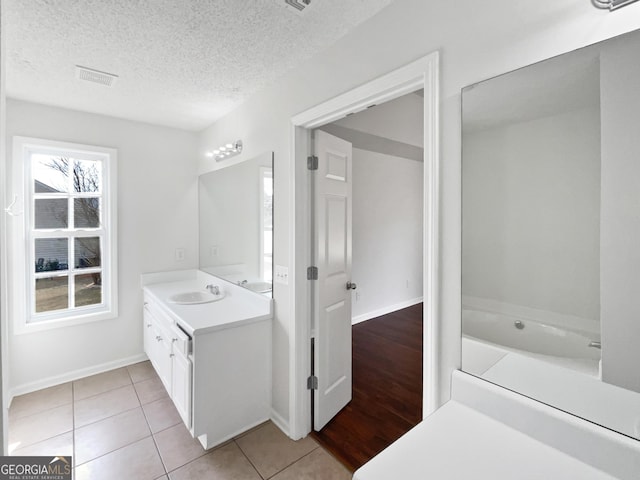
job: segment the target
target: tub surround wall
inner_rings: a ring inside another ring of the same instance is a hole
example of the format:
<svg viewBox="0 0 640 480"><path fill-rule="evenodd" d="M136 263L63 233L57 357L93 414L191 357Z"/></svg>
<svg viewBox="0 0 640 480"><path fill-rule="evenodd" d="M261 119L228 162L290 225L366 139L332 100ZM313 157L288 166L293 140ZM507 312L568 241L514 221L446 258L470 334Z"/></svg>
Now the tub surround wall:
<svg viewBox="0 0 640 480"><path fill-rule="evenodd" d="M8 367L13 394L24 393L144 359L140 315L142 300L139 278L142 272L197 267L197 206L196 137L194 133L9 99L7 103L7 129L8 149L12 135L58 140L116 148L118 152L117 194L118 198L118 264L119 314L117 318L75 326L19 335L11 333ZM185 261L175 261L174 248L185 248Z"/></svg>

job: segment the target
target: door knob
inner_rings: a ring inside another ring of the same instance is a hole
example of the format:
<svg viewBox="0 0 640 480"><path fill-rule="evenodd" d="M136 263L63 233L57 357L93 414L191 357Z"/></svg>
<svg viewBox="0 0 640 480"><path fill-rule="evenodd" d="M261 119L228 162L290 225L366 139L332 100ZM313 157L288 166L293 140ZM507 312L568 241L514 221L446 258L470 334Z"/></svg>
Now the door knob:
<svg viewBox="0 0 640 480"><path fill-rule="evenodd" d="M355 290L357 288L357 284L352 282L347 282L346 287L347 290Z"/></svg>

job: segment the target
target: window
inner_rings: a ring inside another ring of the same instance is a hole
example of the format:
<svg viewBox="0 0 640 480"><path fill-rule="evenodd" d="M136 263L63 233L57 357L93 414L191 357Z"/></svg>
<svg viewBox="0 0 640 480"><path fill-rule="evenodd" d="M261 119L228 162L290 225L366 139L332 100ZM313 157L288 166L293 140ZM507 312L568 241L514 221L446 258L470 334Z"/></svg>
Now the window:
<svg viewBox="0 0 640 480"><path fill-rule="evenodd" d="M20 137L14 137L14 175L21 187L24 208L22 217L23 247L21 254L24 277L24 291L21 296L24 303L24 310L22 330L28 330L31 325L59 325L108 318L116 316L115 199L114 185L116 161L116 151L111 149Z"/></svg>
<svg viewBox="0 0 640 480"><path fill-rule="evenodd" d="M261 252L260 275L263 281L271 283L272 279L273 248L273 168L261 167L260 172L260 196L261 246Z"/></svg>

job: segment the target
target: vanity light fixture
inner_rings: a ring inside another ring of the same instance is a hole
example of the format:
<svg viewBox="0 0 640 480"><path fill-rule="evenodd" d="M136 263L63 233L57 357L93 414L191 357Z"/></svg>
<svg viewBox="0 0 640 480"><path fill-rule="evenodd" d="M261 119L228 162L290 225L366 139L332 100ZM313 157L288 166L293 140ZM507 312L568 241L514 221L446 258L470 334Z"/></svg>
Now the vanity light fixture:
<svg viewBox="0 0 640 480"><path fill-rule="evenodd" d="M591 0L592 4L597 8L602 9L609 9L611 12L620 8L628 5L637 1L638 0Z"/></svg>
<svg viewBox="0 0 640 480"><path fill-rule="evenodd" d="M237 155L241 153L243 148L243 144L241 140L237 140L236 142L232 143L228 143L212 151L208 151L205 155L209 158L215 158L216 161L221 161L226 159Z"/></svg>

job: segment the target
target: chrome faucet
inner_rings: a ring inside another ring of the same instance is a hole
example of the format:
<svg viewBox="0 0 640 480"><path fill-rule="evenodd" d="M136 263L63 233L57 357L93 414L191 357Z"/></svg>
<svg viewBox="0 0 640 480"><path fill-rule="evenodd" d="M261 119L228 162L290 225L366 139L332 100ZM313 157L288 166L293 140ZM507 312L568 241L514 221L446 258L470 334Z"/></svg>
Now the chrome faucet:
<svg viewBox="0 0 640 480"><path fill-rule="evenodd" d="M249 282L246 279L245 280L239 281L238 280L237 284L243 286L241 285L245 285Z"/></svg>
<svg viewBox="0 0 640 480"><path fill-rule="evenodd" d="M206 290L207 290L214 295L218 295L220 294L220 290L218 286L216 285L210 284L205 286Z"/></svg>

